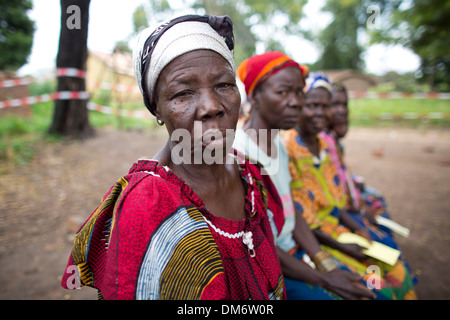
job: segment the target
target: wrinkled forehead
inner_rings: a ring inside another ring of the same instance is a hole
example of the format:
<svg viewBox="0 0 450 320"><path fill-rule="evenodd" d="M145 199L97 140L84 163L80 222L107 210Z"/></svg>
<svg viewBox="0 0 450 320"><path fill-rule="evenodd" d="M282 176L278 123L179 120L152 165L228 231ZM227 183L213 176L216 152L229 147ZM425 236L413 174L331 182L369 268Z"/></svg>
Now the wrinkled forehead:
<svg viewBox="0 0 450 320"><path fill-rule="evenodd" d="M167 83L167 82L174 83L187 84L194 81L200 77L206 79L212 80L226 75L234 78L235 73L233 67L223 56L212 50L204 49L198 49L183 54L172 60L162 71L156 84L156 88L158 88L162 82Z"/></svg>

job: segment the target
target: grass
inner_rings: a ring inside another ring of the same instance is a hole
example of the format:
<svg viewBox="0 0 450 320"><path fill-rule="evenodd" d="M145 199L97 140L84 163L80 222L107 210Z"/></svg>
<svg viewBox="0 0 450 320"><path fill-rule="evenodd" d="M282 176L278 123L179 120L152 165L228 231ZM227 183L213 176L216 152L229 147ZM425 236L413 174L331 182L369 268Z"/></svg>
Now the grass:
<svg viewBox="0 0 450 320"><path fill-rule="evenodd" d="M32 115L29 119L16 116L1 116L0 121L0 174L16 165L22 165L31 160L40 146L46 143L58 142L62 138L48 135L47 131L52 121L54 102L50 101L36 104L32 106ZM406 127L423 129L432 128L450 129L450 119L433 119L429 120L419 119L412 120L408 119L378 120L379 116L387 113L394 114L416 113L423 114L434 112L440 112L450 114L450 100L390 99L352 99L349 105L351 122L351 126L384 127ZM139 119L130 117L104 114L96 111L90 111L89 116L90 124L95 128L114 128L120 130L151 130L157 126L156 121L152 119ZM38 95L55 92L55 82L30 84L31 95ZM103 92L93 97L93 102L102 105L110 106L117 109L118 105L107 92ZM127 110L146 110L142 104L125 104L120 109Z"/></svg>
<svg viewBox="0 0 450 320"><path fill-rule="evenodd" d="M8 171L18 165L25 165L33 158L37 150L43 145L49 143L54 143L62 140L62 137L48 134L48 130L51 124L54 106L54 102L50 101L35 104L31 108L32 113L30 118L11 115L5 115L0 117L0 175ZM114 115L103 114L92 110L89 114L89 122L95 128L115 128L121 130L150 130L158 125L151 119L136 119L129 117L122 117ZM132 108L136 109L136 106L124 106L123 109ZM31 95L38 95L44 93L38 92ZM113 102L110 106L114 106Z"/></svg>
<svg viewBox="0 0 450 320"><path fill-rule="evenodd" d="M446 119L402 119L399 115L407 116L422 115L427 115L431 113L440 112L450 117L450 100L418 99L352 99L349 104L351 122L352 126L387 127L396 126L414 128L422 127L429 128L439 128L450 129L450 118ZM388 114L394 116L394 119L383 120L383 116Z"/></svg>

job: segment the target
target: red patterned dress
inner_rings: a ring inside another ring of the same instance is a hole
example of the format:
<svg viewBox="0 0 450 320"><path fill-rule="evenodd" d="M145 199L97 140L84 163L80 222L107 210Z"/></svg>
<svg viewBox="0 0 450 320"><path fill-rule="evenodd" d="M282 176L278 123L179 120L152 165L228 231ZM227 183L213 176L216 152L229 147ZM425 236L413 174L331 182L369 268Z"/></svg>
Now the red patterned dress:
<svg viewBox="0 0 450 320"><path fill-rule="evenodd" d="M64 288L72 289L79 285L97 288L101 299L249 299L256 300L285 298L284 282L272 235L282 228L283 218L280 200L264 190L265 178L259 172L259 167L247 162L240 164L240 174L246 188L246 218L242 220L230 220L215 216L206 209L204 204L191 188L169 170L158 166L156 161L140 160L130 169L129 174L121 178L105 196L101 204L91 215L76 235L71 255L61 283Z"/></svg>

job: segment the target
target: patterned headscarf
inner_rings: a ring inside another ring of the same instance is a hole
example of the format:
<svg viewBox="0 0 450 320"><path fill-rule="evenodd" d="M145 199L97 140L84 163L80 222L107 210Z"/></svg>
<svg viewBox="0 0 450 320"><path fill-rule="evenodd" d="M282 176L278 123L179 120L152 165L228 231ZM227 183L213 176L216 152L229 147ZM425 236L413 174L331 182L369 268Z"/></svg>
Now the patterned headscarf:
<svg viewBox="0 0 450 320"><path fill-rule="evenodd" d="M332 90L332 85L329 79L324 73L320 72L315 72L310 75L306 80L306 85L304 91L306 93L314 89L319 87L324 88L331 94Z"/></svg>
<svg viewBox="0 0 450 320"><path fill-rule="evenodd" d="M300 65L291 58L284 54L278 51L270 51L260 55L256 55L243 61L236 71L240 79L244 83L246 94L249 95L263 82L268 78L284 68L291 66L297 67L300 71L304 78L306 78L309 71L307 67L303 65Z"/></svg>
<svg viewBox="0 0 450 320"><path fill-rule="evenodd" d="M156 106L152 97L155 86L159 76L166 65L179 56L185 53L201 49L213 50L221 55L228 61L235 73L235 64L233 56L234 44L233 27L231 19L227 16L193 15L186 15L167 21L155 29L151 28L144 29L139 35L136 46L133 52L133 57L136 80L143 95L144 102L149 111L154 115Z"/></svg>

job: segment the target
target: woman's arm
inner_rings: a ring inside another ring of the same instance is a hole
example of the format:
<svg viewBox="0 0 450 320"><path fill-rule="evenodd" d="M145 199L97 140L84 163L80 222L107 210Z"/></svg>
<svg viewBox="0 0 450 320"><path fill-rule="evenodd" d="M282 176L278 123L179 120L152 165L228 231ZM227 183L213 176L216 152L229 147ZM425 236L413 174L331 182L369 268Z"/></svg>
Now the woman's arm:
<svg viewBox="0 0 450 320"><path fill-rule="evenodd" d="M362 252L365 248L362 247L356 244L349 244L341 243L331 237L318 229L314 229L313 232L316 237L321 244L325 245L340 251L360 261L365 261L368 257Z"/></svg>
<svg viewBox="0 0 450 320"><path fill-rule="evenodd" d="M345 299L368 299L375 298L374 293L366 287L360 283L361 276L350 272L338 269L328 272L322 272L312 268L302 261L299 260L281 249L277 248L278 255L283 273L286 277L321 287L335 293Z"/></svg>
<svg viewBox="0 0 450 320"><path fill-rule="evenodd" d="M296 242L301 248L307 252L309 256L313 256L320 251L321 251L320 244L310 228L301 214L295 209L295 228L293 232L293 237Z"/></svg>
<svg viewBox="0 0 450 320"><path fill-rule="evenodd" d="M359 235L365 238L370 242L372 242L372 239L369 233L351 217L349 213L345 210L341 210L339 214L340 222L347 227L354 233Z"/></svg>

